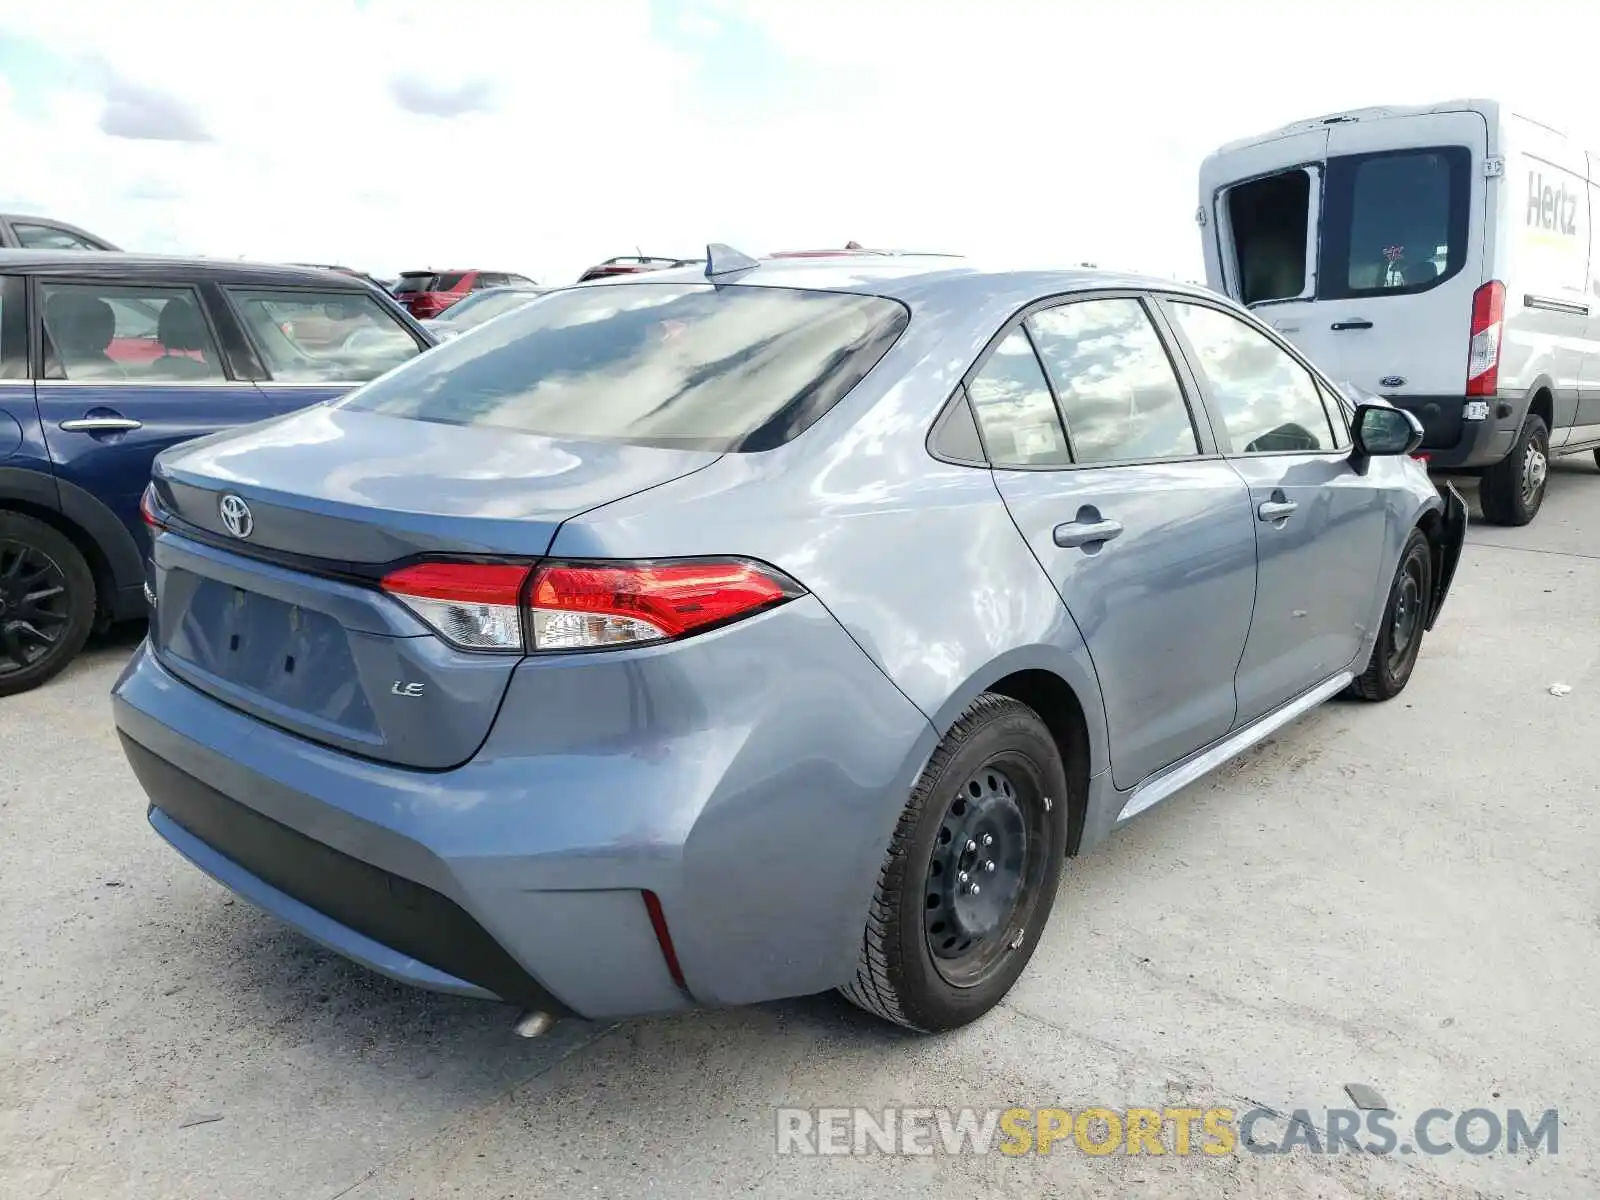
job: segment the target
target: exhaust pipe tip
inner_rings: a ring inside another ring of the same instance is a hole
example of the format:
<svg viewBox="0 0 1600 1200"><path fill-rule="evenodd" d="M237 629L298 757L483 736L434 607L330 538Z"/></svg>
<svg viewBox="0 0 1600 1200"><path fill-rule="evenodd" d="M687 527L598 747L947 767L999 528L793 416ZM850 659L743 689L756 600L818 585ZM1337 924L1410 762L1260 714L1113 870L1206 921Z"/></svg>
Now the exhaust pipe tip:
<svg viewBox="0 0 1600 1200"><path fill-rule="evenodd" d="M536 1010L529 1010L522 1013L513 1024L513 1031L517 1036L530 1039L540 1037L555 1025L556 1020L551 1014Z"/></svg>

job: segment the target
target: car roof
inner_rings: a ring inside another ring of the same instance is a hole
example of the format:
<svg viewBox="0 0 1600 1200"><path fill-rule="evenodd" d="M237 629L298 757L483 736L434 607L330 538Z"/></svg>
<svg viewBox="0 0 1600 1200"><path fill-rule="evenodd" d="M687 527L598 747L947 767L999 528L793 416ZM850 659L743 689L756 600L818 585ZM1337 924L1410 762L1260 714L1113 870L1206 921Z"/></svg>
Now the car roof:
<svg viewBox="0 0 1600 1200"><path fill-rule="evenodd" d="M257 263L226 259L150 255L121 252L0 249L0 272L104 278L109 277L147 279L174 278L195 279L213 278L226 282L262 285L291 285L371 290L359 277L344 272L303 265Z"/></svg>
<svg viewBox="0 0 1600 1200"><path fill-rule="evenodd" d="M902 254L851 254L847 256L766 258L757 260L757 266L725 276L722 282L740 285L835 291L890 297L915 306L946 301L1014 302L1017 308L1043 296L1108 289L1154 290L1218 300L1218 294L1206 288L1173 280L1096 268L1044 268L989 264L961 256ZM704 268L682 268L582 282L574 287L658 286L673 283L706 282Z"/></svg>

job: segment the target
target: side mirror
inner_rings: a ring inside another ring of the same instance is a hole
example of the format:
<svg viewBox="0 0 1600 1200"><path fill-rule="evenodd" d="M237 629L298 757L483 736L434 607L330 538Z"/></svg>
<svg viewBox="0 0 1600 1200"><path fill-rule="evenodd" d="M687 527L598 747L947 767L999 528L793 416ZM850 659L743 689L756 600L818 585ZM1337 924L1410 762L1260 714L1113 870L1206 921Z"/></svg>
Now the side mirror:
<svg viewBox="0 0 1600 1200"><path fill-rule="evenodd" d="M1353 453L1352 464L1358 472L1364 474L1371 458L1410 455L1422 444L1424 432L1420 419L1408 411L1384 405L1362 404L1357 407L1352 424Z"/></svg>

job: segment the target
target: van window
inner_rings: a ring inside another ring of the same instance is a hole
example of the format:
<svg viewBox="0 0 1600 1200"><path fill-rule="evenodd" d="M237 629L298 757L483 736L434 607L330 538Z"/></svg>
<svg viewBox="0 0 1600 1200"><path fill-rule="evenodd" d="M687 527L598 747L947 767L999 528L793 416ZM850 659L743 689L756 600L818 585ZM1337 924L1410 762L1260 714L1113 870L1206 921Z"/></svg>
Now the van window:
<svg viewBox="0 0 1600 1200"><path fill-rule="evenodd" d="M1306 170L1294 170L1236 185L1227 192L1228 217L1236 258L1242 303L1248 304L1299 297L1305 292L1311 176Z"/></svg>
<svg viewBox="0 0 1600 1200"><path fill-rule="evenodd" d="M1414 293L1428 289L1460 272L1466 261L1471 189L1471 153L1466 147L1435 147L1330 158L1324 196L1318 298L1332 299Z"/></svg>

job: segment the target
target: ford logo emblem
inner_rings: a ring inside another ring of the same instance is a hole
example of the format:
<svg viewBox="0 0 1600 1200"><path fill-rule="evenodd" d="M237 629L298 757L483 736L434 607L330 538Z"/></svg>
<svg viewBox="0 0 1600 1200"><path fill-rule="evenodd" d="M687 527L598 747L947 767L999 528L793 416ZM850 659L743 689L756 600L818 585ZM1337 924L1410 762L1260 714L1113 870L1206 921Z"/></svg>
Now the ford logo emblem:
<svg viewBox="0 0 1600 1200"><path fill-rule="evenodd" d="M1381 387L1388 388L1398 388L1404 386L1406 382L1405 378L1397 375L1391 375L1382 378L1379 382Z"/></svg>

